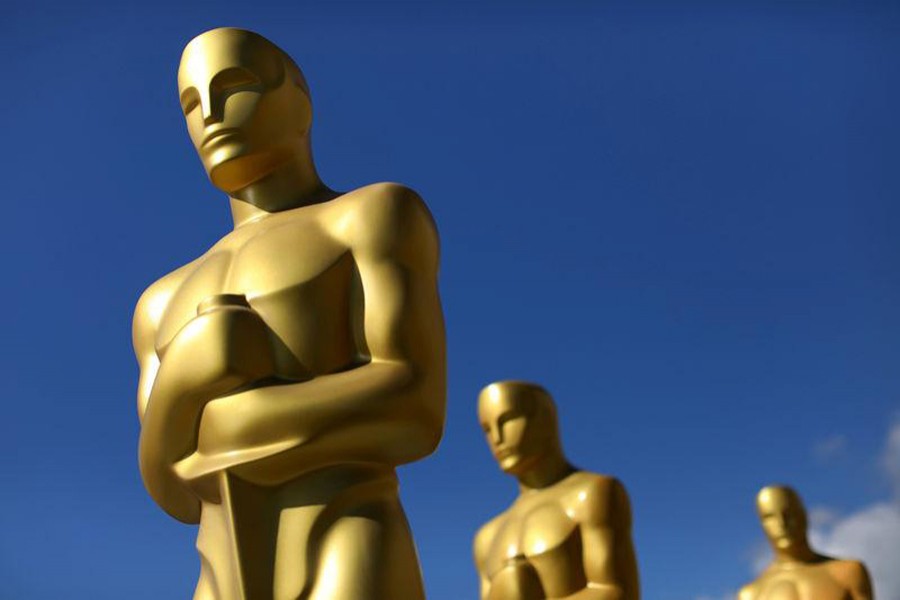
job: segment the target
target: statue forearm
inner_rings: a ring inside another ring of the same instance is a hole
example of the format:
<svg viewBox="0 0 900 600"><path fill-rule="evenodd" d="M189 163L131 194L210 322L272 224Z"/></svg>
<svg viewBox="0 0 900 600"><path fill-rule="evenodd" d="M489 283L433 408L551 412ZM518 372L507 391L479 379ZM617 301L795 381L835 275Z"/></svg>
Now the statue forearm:
<svg viewBox="0 0 900 600"><path fill-rule="evenodd" d="M146 488L153 499L168 513L179 520L190 523L199 522L199 501L180 482L171 468L187 444L186 438L190 437L185 426L190 420L180 408L184 409L197 402L191 402L176 395L159 393L152 395L142 425L139 446L139 461L141 474Z"/></svg>
<svg viewBox="0 0 900 600"><path fill-rule="evenodd" d="M352 370L318 377L307 382L260 387L208 403L202 418L200 443L204 454L248 455L248 460L231 465L230 470L251 481L273 484L289 480L317 466L353 462L370 462L397 465L421 458L433 451L439 441L443 426L444 403L443 380L433 375L427 377L416 372L410 365L397 361L376 361ZM271 446L289 448L260 460L254 449ZM430 373L443 372L435 368Z"/></svg>
<svg viewBox="0 0 900 600"><path fill-rule="evenodd" d="M196 449L199 419L205 404L218 394L222 394L248 383L241 378L233 376L221 380L217 389L207 389L202 391L186 389L179 385L178 372L161 369L155 385L143 420L139 445L139 461L142 477L149 493L160 506L174 517L186 522L193 523L199 521L199 501L177 476L172 467L176 462Z"/></svg>

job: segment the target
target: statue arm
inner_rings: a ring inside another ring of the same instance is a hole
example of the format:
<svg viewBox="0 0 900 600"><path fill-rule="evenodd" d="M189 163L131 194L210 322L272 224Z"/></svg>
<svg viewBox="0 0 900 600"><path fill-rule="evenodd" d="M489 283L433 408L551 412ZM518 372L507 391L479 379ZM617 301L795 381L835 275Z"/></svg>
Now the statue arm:
<svg viewBox="0 0 900 600"><path fill-rule="evenodd" d="M153 457L148 457L145 446L146 439L144 435L147 411L150 404L151 395L157 381L161 363L155 347L155 338L163 308L171 295L168 283L171 275L157 282L145 291L140 298L135 309L132 332L133 344L140 371L137 398L138 416L142 426L141 441L139 449L139 461L144 482L152 498L165 510L180 520L190 523L199 522L200 502L186 490L175 484L171 479L173 473L169 473L160 465L152 465ZM146 478L148 473L152 473L151 479Z"/></svg>
<svg viewBox="0 0 900 600"><path fill-rule="evenodd" d="M151 390L160 366L160 362L155 347L155 338L161 314L160 307L164 305L170 294L165 284L166 277L147 289L139 299L134 314L132 328L132 336L133 346L139 369L139 379L137 395L137 408L139 420L143 422L144 415L149 401Z"/></svg>
<svg viewBox="0 0 900 600"><path fill-rule="evenodd" d="M371 358L367 364L342 372L320 376L305 382L260 387L208 403L206 411L216 410L215 430L204 427L204 433L230 441L235 452L247 451L250 457L254 448L283 444L288 449L268 457L240 463L229 470L254 482L274 484L288 480L316 465L368 462L397 465L425 457L435 449L442 434L445 409L445 355L443 322L437 288L438 245L435 227L426 207L413 191L391 184L381 184L352 208L352 218L328 224L352 251L362 286L363 298L362 350Z"/></svg>
<svg viewBox="0 0 900 600"><path fill-rule="evenodd" d="M160 359L155 347L155 338L161 312L169 301L174 273L153 285L142 296L136 308L133 329L133 341L141 372L138 390L138 411L142 426L139 447L139 462L143 481L152 498L167 512L181 521L195 524L199 519L200 502L182 483L172 468L175 462L195 450L197 424L204 404L212 398L231 392L242 386L271 375L274 369L267 331L246 318L236 318L233 312L213 312L201 315L188 322L167 345L164 360Z"/></svg>
<svg viewBox="0 0 900 600"><path fill-rule="evenodd" d="M627 493L621 483L614 479L604 478L591 484L586 500L587 510L586 517L581 523L585 571L589 585L566 600L637 600L639 596L639 581L636 557L631 536L631 511Z"/></svg>
<svg viewBox="0 0 900 600"><path fill-rule="evenodd" d="M142 425L139 447L139 460L142 478L149 493L160 506L175 518L188 523L199 522L199 501L187 488L174 469L175 463L196 450L199 422L203 408L211 399L228 395L241 388L272 377L276 369L268 330L253 312L219 309L203 313L189 321L168 344L151 389Z"/></svg>
<svg viewBox="0 0 900 600"><path fill-rule="evenodd" d="M487 600L489 596L490 592L490 581L485 574L480 572L479 575L479 591L481 600Z"/></svg>
<svg viewBox="0 0 900 600"><path fill-rule="evenodd" d="M852 600L872 600L873 596L872 586L870 576L863 563L854 561L855 567L850 591L852 595Z"/></svg>
<svg viewBox="0 0 900 600"><path fill-rule="evenodd" d="M499 521L498 517L485 524L477 533L474 539L473 546L473 555L475 566L479 576L480 599L485 600L489 597L491 585L487 572L486 565L491 543L492 543Z"/></svg>

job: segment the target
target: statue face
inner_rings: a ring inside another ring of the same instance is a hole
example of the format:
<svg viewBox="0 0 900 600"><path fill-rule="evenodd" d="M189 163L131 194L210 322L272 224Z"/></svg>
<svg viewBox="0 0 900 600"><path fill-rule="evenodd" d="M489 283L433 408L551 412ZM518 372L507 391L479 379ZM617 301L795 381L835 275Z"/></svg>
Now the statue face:
<svg viewBox="0 0 900 600"><path fill-rule="evenodd" d="M202 34L190 42L183 53L178 75L179 96L191 139L212 182L226 192L236 191L263 177L288 160L302 147L311 125L311 105L305 91L287 75L284 55L273 45L253 33L232 29L217 29Z"/></svg>
<svg viewBox="0 0 900 600"><path fill-rule="evenodd" d="M528 471L551 447L557 435L556 424L549 411L543 410L532 394L540 393L518 384L498 383L486 387L479 396L479 419L491 450L501 469L509 474L518 474Z"/></svg>
<svg viewBox="0 0 900 600"><path fill-rule="evenodd" d="M773 486L765 488L760 492L757 502L758 511L762 526L767 537L773 546L780 549L788 549L804 542L806 535L806 521L805 510L798 497L787 488Z"/></svg>

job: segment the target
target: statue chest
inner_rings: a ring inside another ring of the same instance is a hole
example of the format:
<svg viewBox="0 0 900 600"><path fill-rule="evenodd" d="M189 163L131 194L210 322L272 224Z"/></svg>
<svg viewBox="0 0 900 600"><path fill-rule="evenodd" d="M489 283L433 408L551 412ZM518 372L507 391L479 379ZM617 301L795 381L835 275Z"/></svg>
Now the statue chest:
<svg viewBox="0 0 900 600"><path fill-rule="evenodd" d="M492 580L498 578L498 583L509 576L505 571L524 568L533 569L540 580L544 593L551 597L565 596L584 587L587 583L583 565L583 553L580 529L577 522L567 515L564 498L549 498L545 501L530 502L525 506L512 508L492 543L487 568Z"/></svg>
<svg viewBox="0 0 900 600"><path fill-rule="evenodd" d="M242 294L272 330L277 344L276 353L284 361L286 378L301 373L323 373L344 367L359 354L357 329L361 326L362 292L353 260L348 248L334 240L319 228L310 223L288 221L284 223L240 229L225 237L205 255L192 265L169 300L162 317L157 337L157 349L160 353L182 327L196 315L197 305L203 300L216 294ZM296 373L291 373L291 363L296 363Z"/></svg>
<svg viewBox="0 0 900 600"><path fill-rule="evenodd" d="M851 596L845 588L836 582L828 570L823 564L804 568L772 574L763 583L758 600L851 600Z"/></svg>

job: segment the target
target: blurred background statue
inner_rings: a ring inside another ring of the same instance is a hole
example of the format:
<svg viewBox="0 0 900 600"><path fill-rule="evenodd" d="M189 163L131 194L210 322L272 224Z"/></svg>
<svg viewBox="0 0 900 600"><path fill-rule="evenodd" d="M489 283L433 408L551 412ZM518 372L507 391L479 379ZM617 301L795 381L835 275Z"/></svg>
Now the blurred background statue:
<svg viewBox="0 0 900 600"><path fill-rule="evenodd" d="M490 384L480 393L478 407L479 419L491 450L503 471L518 479L520 494L511 506L480 529L474 540L474 559L480 576L482 600L540 600L547 599L592 600L636 600L639 596L638 570L631 535L631 510L625 488L614 478L580 470L570 464L564 455L559 437L556 408L547 390L533 383L508 381Z"/></svg>
<svg viewBox="0 0 900 600"><path fill-rule="evenodd" d="M445 413L445 337L437 287L438 243L434 221L416 192L396 184L375 184L342 194L329 189L318 177L310 150L311 102L302 72L284 52L256 33L223 27L197 36L184 50L178 74L178 90L190 137L213 184L228 195L235 227L202 256L157 281L139 298L132 336L141 371L137 404L142 426L139 451L141 473L149 494L168 514L187 523L199 523L200 576L194 599L416 600L424 595L413 539L398 497L395 467L430 455L441 438ZM166 244L166 232L159 231L159 243Z"/></svg>
<svg viewBox="0 0 900 600"><path fill-rule="evenodd" d="M806 511L798 494L789 486L769 486L762 489L757 496L757 509L762 526L774 553L774 561L755 581L741 589L738 600L871 600L873 596L869 575L864 565L858 561L837 559L821 555L812 550L807 539L807 522Z"/></svg>

